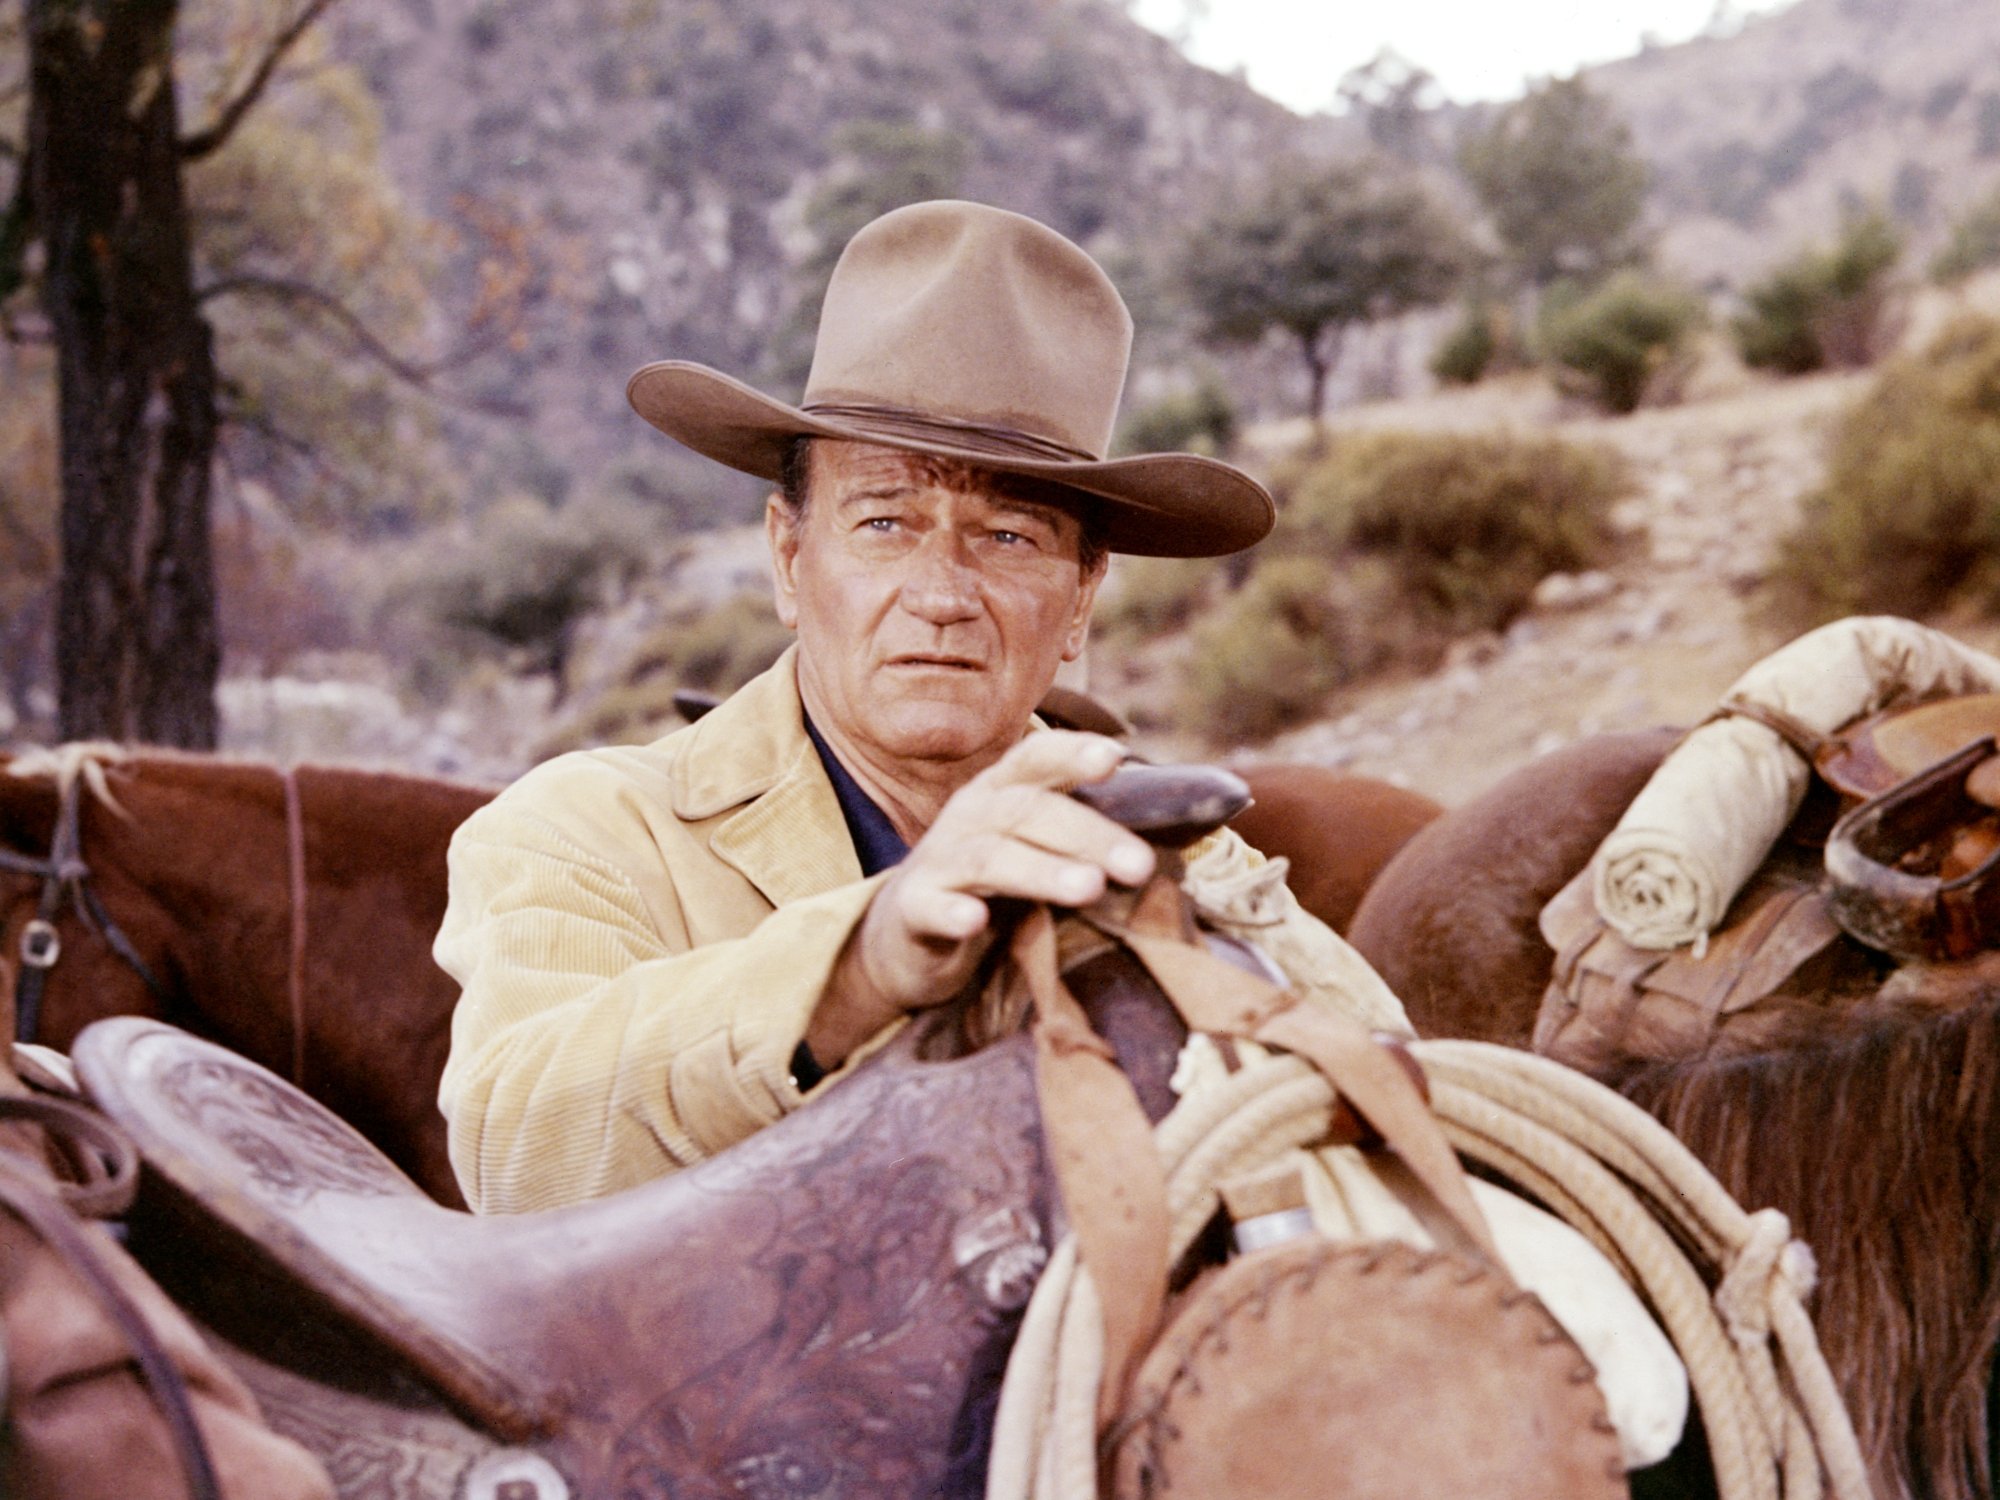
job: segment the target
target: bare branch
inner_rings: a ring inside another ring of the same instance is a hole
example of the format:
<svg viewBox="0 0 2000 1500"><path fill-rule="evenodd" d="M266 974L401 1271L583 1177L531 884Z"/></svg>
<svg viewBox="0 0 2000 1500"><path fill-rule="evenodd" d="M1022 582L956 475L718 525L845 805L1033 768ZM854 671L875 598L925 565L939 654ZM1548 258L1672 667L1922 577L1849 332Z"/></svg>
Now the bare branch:
<svg viewBox="0 0 2000 1500"><path fill-rule="evenodd" d="M336 0L308 0L302 10L275 38L244 87L220 112L212 124L181 141L181 154L186 161L198 160L211 154L225 144L265 90L285 55Z"/></svg>
<svg viewBox="0 0 2000 1500"><path fill-rule="evenodd" d="M498 336L462 349L446 359L427 365L414 364L396 353L336 296L310 283L287 278L243 274L222 279L199 291L198 300L205 303L216 297L234 294L263 295L311 309L334 321L362 352L389 371L392 375L444 404L488 415L515 418L529 416L529 409L520 403L466 397L438 391L432 383L435 377L487 352L500 341Z"/></svg>
<svg viewBox="0 0 2000 1500"><path fill-rule="evenodd" d="M225 402L218 412L218 419L224 431L234 428L254 434L317 478L350 498L358 496L361 489L324 456L313 443L283 428L269 418L240 404ZM234 458L229 456L230 467L234 470ZM218 446L227 455L227 448Z"/></svg>

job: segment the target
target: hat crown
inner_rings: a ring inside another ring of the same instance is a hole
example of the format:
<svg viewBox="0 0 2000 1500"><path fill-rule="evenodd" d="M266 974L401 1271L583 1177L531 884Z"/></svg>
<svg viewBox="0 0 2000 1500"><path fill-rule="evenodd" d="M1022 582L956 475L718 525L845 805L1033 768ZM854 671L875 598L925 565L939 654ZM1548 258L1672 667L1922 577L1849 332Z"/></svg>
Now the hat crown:
<svg viewBox="0 0 2000 1500"><path fill-rule="evenodd" d="M881 407L1031 435L1096 460L1108 450L1129 359L1133 322L1115 287L1088 254L1055 231L1020 215L969 202L937 201L902 208L872 222L850 241L829 281L804 400L807 411L820 406Z"/></svg>

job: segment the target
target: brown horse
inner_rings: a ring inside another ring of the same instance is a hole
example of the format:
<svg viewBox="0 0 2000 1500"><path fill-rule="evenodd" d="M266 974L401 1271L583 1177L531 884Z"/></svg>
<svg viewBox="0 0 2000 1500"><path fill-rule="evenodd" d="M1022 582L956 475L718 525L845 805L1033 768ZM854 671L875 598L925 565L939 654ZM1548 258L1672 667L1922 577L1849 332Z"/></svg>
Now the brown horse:
<svg viewBox="0 0 2000 1500"><path fill-rule="evenodd" d="M1290 861L1289 885L1303 906L1337 932L1346 933L1365 892L1384 866L1414 836L1445 810L1430 798L1388 782L1305 763L1273 763L1240 770L1255 800L1230 826L1257 850Z"/></svg>
<svg viewBox="0 0 2000 1500"><path fill-rule="evenodd" d="M117 1013L155 1016L214 1039L295 1081L357 1127L441 1202L462 1203L446 1156L444 1126L435 1101L457 989L428 957L445 896L444 851L453 828L493 794L486 789L377 772L305 766L284 772L265 763L69 746L63 752L17 757L0 770L0 848L38 856L54 847L63 781L76 785L77 852L99 909L129 941L157 990L66 900L55 924L61 949L48 975L34 1039L64 1049L88 1022ZM9 873L1 951L14 956L46 885L34 877Z"/></svg>
<svg viewBox="0 0 2000 1500"><path fill-rule="evenodd" d="M1975 967L1959 974L1899 975L1884 987L1896 1010L1860 1006L1845 1015L1801 995L1800 1023L1769 1049L1626 1071L1613 1081L1665 1121L1746 1207L1777 1206L1819 1256L1818 1324L1829 1361L1842 1382L1880 1493L1966 1500L1992 1494L1996 1342L2000 1342L2000 990ZM1351 939L1403 998L1419 1031L1526 1045L1554 960L1535 922L1540 908L1579 871L1674 742L1672 732L1587 739L1530 764L1413 838L1363 898Z"/></svg>

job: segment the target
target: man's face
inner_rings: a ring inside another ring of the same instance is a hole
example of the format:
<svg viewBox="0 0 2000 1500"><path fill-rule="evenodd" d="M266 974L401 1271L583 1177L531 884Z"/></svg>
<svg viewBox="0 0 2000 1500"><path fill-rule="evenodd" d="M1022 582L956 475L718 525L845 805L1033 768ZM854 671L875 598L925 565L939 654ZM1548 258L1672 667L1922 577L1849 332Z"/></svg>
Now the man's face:
<svg viewBox="0 0 2000 1500"><path fill-rule="evenodd" d="M1014 744L1061 663L1080 654L1103 563L1086 571L1080 564L1081 527L1075 516L1054 502L1055 487L858 441L816 440L811 446L809 502L799 521L775 498L767 509L779 618L798 633L801 692L813 721L837 743L878 763L968 761L973 772Z"/></svg>

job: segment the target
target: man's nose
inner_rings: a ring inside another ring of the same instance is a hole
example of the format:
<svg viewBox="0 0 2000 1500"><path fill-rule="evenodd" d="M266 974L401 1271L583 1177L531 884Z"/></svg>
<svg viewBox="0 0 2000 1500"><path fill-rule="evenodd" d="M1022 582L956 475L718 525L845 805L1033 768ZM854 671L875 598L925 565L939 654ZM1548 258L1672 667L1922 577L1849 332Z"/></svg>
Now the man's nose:
<svg viewBox="0 0 2000 1500"><path fill-rule="evenodd" d="M979 608L977 567L962 539L941 529L926 538L911 558L901 593L902 607L922 619L941 624L975 616Z"/></svg>

